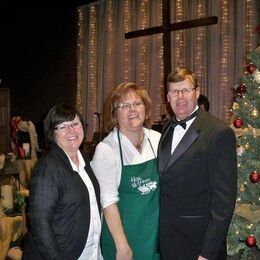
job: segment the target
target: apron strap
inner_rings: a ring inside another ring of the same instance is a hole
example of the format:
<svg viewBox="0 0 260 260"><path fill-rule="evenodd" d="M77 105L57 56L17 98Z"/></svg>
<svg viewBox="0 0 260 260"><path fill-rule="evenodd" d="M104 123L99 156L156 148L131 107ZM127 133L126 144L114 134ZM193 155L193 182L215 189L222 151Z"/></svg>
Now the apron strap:
<svg viewBox="0 0 260 260"><path fill-rule="evenodd" d="M117 134L119 143L120 154L121 162L122 166L124 166L123 161L123 157L121 143L119 132L119 130L117 130ZM154 151L153 147L149 138L147 138L153 153L155 158L157 158L157 157Z"/></svg>
<svg viewBox="0 0 260 260"><path fill-rule="evenodd" d="M157 157L154 151L153 147L149 138L148 137L148 141L151 147L153 153L155 157L156 159Z"/></svg>
<svg viewBox="0 0 260 260"><path fill-rule="evenodd" d="M124 166L123 161L123 156L122 151L121 142L119 134L119 130L117 130L117 134L119 143L120 154L121 162L122 166Z"/></svg>

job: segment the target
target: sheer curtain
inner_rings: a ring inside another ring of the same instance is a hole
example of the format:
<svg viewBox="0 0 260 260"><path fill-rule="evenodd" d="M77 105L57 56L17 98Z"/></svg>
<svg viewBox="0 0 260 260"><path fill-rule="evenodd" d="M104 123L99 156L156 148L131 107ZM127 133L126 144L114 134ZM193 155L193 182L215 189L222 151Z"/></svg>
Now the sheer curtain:
<svg viewBox="0 0 260 260"><path fill-rule="evenodd" d="M160 121L166 112L165 107L163 79L163 56L162 34L153 35L126 40L124 34L131 31L162 25L162 0L103 0L78 8L78 69L77 98L76 103L78 108L82 113L88 125L87 140L92 141L93 133L101 131L103 123L103 109L104 101L110 89L122 82L127 81L135 82L148 90L153 102L153 121ZM259 0L242 0L238 1L218 0L198 0L194 1L178 0L170 0L171 10L171 23L209 16L218 16L218 24L178 31L171 33L171 53L172 71L177 67L187 66L198 75L201 92L207 96L211 104L211 113L228 122L231 116L230 111L233 101L233 89L238 83L247 63L245 56L259 44L259 37L254 30L259 22Z"/></svg>

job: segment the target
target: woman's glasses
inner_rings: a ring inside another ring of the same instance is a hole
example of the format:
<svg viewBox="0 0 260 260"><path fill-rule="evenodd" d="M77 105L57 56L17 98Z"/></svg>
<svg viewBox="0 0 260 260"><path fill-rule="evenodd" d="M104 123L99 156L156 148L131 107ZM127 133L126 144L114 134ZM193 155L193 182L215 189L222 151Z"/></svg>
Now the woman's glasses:
<svg viewBox="0 0 260 260"><path fill-rule="evenodd" d="M75 122L71 124L61 124L55 127L54 129L64 132L66 132L70 130L71 128L74 129L80 129L81 127L81 122L79 121L77 122Z"/></svg>
<svg viewBox="0 0 260 260"><path fill-rule="evenodd" d="M134 108L138 108L136 109L143 107L143 105L144 105L142 101L137 101L133 103L122 103L116 106L116 107L114 108L123 110L127 111L125 110L129 110L133 107Z"/></svg>

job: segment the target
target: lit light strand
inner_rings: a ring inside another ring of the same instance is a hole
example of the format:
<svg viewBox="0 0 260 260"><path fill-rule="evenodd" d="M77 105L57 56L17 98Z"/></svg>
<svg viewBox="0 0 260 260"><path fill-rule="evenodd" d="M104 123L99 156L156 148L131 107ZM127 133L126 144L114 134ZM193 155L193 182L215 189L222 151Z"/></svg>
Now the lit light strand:
<svg viewBox="0 0 260 260"><path fill-rule="evenodd" d="M156 102L157 106L155 113L155 115L156 121L160 121L162 119L162 115L165 115L166 113L166 104L165 95L164 76L164 66L163 59L164 61L163 52L163 39L162 34L158 34L157 39L160 44L160 46L158 49L158 60L160 60L160 80L161 84L156 88L160 91L157 91L156 96L156 100L161 100L161 102ZM162 1L161 1L159 9L160 10L159 13L160 14L159 19L159 24L161 24L163 23L162 14Z"/></svg>
<svg viewBox="0 0 260 260"><path fill-rule="evenodd" d="M124 75L124 80L127 81L129 80L130 76L129 74L131 70L129 67L130 66L129 61L130 57L129 56L129 49L130 41L125 39L124 40L124 51L123 56L124 64L124 71L123 69ZM129 32L129 28L131 16L130 7L130 0L125 0L124 3L124 30L125 32Z"/></svg>
<svg viewBox="0 0 260 260"><path fill-rule="evenodd" d="M184 59L185 61L184 52L185 47L184 42L184 31L182 30L180 30L175 32L174 47L175 45L175 67L183 67L184 65ZM176 18L175 22L180 22L184 20L184 4L182 0L177 0L175 4L175 9L176 11L175 16L176 14Z"/></svg>
<svg viewBox="0 0 260 260"><path fill-rule="evenodd" d="M140 84L143 86L147 86L148 82L148 45L149 37L140 37L137 41L137 43L140 49L138 60L140 61L139 69L140 73L139 75L140 79ZM140 9L138 17L140 17L138 24L138 28L139 28L143 29L148 27L148 20L149 16L148 11L148 4L149 4L147 0L142 0L140 5Z"/></svg>
<svg viewBox="0 0 260 260"><path fill-rule="evenodd" d="M194 50L195 48L194 65L194 69L196 76L197 74L198 82L199 86L202 93L205 93L205 86L203 80L207 72L206 73L205 62L204 63L206 54L205 53L206 49L205 46L206 40L206 36L205 31L206 33L206 27L204 26L202 27L198 27L195 31L195 43ZM200 0L197 5L197 18L205 17L206 15L206 6L204 1Z"/></svg>
<svg viewBox="0 0 260 260"><path fill-rule="evenodd" d="M248 53L252 51L255 46L253 46L254 40L254 4L252 0L249 0L245 1L246 6L245 9L245 17L246 21L245 28L245 39L246 53Z"/></svg>
<svg viewBox="0 0 260 260"><path fill-rule="evenodd" d="M83 10L79 8L78 7L77 14L77 22L78 20L77 27L78 32L77 39L77 83L76 102L76 106L80 113L84 115L83 116L85 119L85 114L83 114L83 102L82 97L84 96L83 93L83 81L82 77L83 71L83 64L82 66L83 60L83 45L84 29L83 20L84 22Z"/></svg>
<svg viewBox="0 0 260 260"><path fill-rule="evenodd" d="M88 93L87 98L88 112L87 114L89 119L88 122L88 127L87 138L89 141L93 137L93 133L96 131L97 127L97 123L93 115L95 115L97 100L97 75L96 71L97 61L97 7L96 5L92 5L90 6L89 29L89 48L88 71Z"/></svg>
<svg viewBox="0 0 260 260"><path fill-rule="evenodd" d="M108 1L107 2L106 14L107 20L107 35L106 50L105 61L105 65L104 69L105 69L106 80L106 84L109 86L113 86L114 82L114 68L115 68L111 60L113 60L114 56L114 51L115 47L114 42L115 44L114 33L114 24L113 19L115 14L114 13L113 2L114 1L110 0Z"/></svg>
<svg viewBox="0 0 260 260"><path fill-rule="evenodd" d="M221 40L221 47L220 68L220 93L224 93L228 90L227 87L229 83L228 67L228 63L230 50L230 46L229 25L229 19L230 13L228 0L222 0L221 5ZM229 109L227 109L227 105L226 107L224 104L223 109L225 112L225 120L228 121L230 117Z"/></svg>
<svg viewBox="0 0 260 260"><path fill-rule="evenodd" d="M111 48L104 49L104 58L105 65L97 67L97 49L100 45L97 30L97 13L99 6L103 5L106 15L98 23L114 26L113 21L109 20L108 10L109 4L107 0L105 4L101 1L97 5L92 4L81 8L87 8L78 11L78 25L77 56L78 60L77 67L77 87L76 100L77 108L84 114L84 109L87 109L88 125L88 139L91 140L95 123L92 122L93 115L96 110L97 105L101 107L103 106L98 99L97 71L102 67L106 70L104 74L105 85L107 86L107 80L114 79L116 82L115 70L113 75L109 72L114 63L114 54L111 61L105 60L113 52L116 45L111 43ZM219 72L220 84L216 87L220 87L221 99L218 103L221 110L219 114L227 120L228 115L225 111L230 109L224 108L224 114L222 111L225 104L230 104L230 86L233 85L230 78L228 63L232 49L233 42L229 37L230 33L229 29L231 25L233 5L228 0L222 0L219 2L220 8L219 23L221 44L220 49L220 59L218 67ZM127 80L132 79L146 86L150 78L149 46L151 37L142 37L131 41L122 41L123 45L122 58L123 75L118 75L123 79ZM132 5L133 1L129 0L124 0L124 28L125 32L129 31L129 26L134 18L138 21L137 28L146 28L150 27L150 19L149 6L158 1L145 0L135 1L137 12L137 16L133 11ZM243 30L245 33L243 45L245 46L247 54L255 47L256 37L254 33L255 21L255 0L246 0L243 5L244 11L242 21L246 20ZM195 67L197 75L202 78L206 63L204 58L206 47L202 47L205 41L205 28L198 28L193 44L191 47L194 54ZM185 62L185 52L187 44L185 41L186 32L184 30L174 32L172 39L172 46L173 68L184 66ZM152 88L157 88L161 89L152 92L156 100L156 106L162 99L163 94L163 57L162 35L160 34L152 37L161 42L158 52L158 60L160 57L160 73L158 73L162 81L162 84L158 85L150 86ZM171 5L174 22L185 21L185 10L187 2L182 0L174 0ZM207 15L206 4L206 0L197 0L196 8L198 17ZM117 5L117 1L110 1L115 11ZM110 36L105 35L105 41ZM99 83L102 87L102 79ZM88 45L87 50L83 48ZM111 31L114 35L116 31ZM88 29L83 31L86 26ZM106 34L110 33L108 29ZM158 10L158 14L162 12ZM136 48L134 52L132 48ZM88 43L85 42L87 38Z"/></svg>

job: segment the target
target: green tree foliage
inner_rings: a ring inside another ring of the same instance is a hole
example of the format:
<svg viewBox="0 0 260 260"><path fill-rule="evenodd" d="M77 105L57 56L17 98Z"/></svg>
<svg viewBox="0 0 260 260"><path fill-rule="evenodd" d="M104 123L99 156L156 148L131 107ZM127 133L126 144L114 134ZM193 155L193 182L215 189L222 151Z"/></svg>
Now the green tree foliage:
<svg viewBox="0 0 260 260"><path fill-rule="evenodd" d="M240 253L240 259L247 259L250 253L252 248L260 249L260 190L259 186L260 178L260 94L260 46L247 55L248 61L248 65L239 85L235 87L235 91L236 97L232 109L233 115L232 122L237 138L238 177L238 190L236 208L231 223L228 235L228 253L230 256Z"/></svg>

